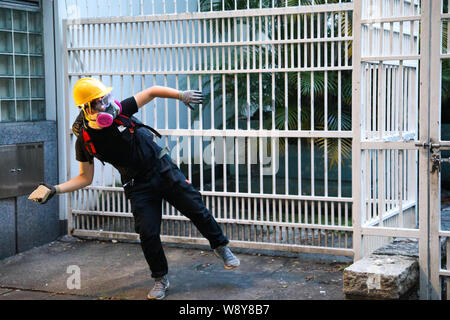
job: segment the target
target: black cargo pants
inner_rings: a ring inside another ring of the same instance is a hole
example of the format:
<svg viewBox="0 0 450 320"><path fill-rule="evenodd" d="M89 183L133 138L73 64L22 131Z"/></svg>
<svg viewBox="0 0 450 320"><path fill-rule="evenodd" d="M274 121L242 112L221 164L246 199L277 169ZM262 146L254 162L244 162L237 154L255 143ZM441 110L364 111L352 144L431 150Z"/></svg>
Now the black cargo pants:
<svg viewBox="0 0 450 320"><path fill-rule="evenodd" d="M212 249L228 244L228 240L224 235L219 225L204 204L200 194L191 184L182 173L178 167L174 164L169 156L165 155L161 160L162 170L154 174L147 180L138 182L134 180L124 186L125 194L131 203L131 207L135 222L135 231L140 235L140 239L143 252L151 271L151 277L156 278L161 277L168 273L168 266L165 254L160 239L160 230L162 215L162 198L167 201L185 216L190 219L200 232L209 242Z"/></svg>

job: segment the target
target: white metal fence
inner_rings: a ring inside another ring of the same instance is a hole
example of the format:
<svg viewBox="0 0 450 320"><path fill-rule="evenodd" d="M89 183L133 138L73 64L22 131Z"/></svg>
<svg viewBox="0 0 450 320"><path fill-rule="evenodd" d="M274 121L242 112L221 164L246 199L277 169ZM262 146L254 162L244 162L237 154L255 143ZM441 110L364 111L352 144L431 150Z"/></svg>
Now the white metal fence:
<svg viewBox="0 0 450 320"><path fill-rule="evenodd" d="M352 255L352 226L349 158L345 160L341 149L351 150L350 109L351 94L340 94L351 79L351 3L320 5L153 15L147 16L72 19L66 21L67 85L68 93L76 80L83 76L94 76L115 87L115 93L124 98L148 86L167 85L182 89L199 89L208 95L198 112L192 112L177 102L155 99L139 116L164 136L162 143L171 147L173 159L201 192L207 205L235 246L332 253L346 255ZM71 223L74 234L135 238L130 210L119 185L115 181L119 175L109 167L97 167L101 174L95 186L73 193ZM168 241L205 242L188 220L164 202L163 207L163 240Z"/></svg>

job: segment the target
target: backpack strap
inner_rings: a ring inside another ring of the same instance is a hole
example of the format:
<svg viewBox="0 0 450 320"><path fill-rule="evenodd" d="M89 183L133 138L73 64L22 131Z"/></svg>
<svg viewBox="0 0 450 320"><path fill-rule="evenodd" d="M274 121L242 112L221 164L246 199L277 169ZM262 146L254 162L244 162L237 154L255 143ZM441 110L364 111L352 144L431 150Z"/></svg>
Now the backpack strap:
<svg viewBox="0 0 450 320"><path fill-rule="evenodd" d="M143 124L142 124L138 126L140 127L144 127L148 129L153 133L159 138L161 139L162 137L160 133L155 129L147 125Z"/></svg>
<svg viewBox="0 0 450 320"><path fill-rule="evenodd" d="M91 156L95 157L102 162L103 165L106 165L105 164L99 155L100 154L97 154L95 147L89 135L85 129L83 127L82 133L83 139L85 143L85 146L88 152Z"/></svg>
<svg viewBox="0 0 450 320"><path fill-rule="evenodd" d="M128 119L130 118L124 115L120 114L113 120L115 124L121 125L127 127L131 133L134 133L135 127L135 125L131 119ZM124 119L124 118L128 120L125 122L121 120L121 118Z"/></svg>
<svg viewBox="0 0 450 320"><path fill-rule="evenodd" d="M133 133L135 128L138 127L144 127L148 129L153 133L159 138L161 138L162 137L160 133L156 130L149 126L141 122L136 118L135 117L131 117L131 118L125 115L121 114L119 114L114 120L115 123L129 128L130 132L132 132ZM131 127L127 126L120 118L122 117L128 120L127 122L131 123Z"/></svg>
<svg viewBox="0 0 450 320"><path fill-rule="evenodd" d="M161 134L155 129L141 122L140 120L133 116L131 119L136 125L138 127L144 127L148 129L155 135L159 138L162 138Z"/></svg>

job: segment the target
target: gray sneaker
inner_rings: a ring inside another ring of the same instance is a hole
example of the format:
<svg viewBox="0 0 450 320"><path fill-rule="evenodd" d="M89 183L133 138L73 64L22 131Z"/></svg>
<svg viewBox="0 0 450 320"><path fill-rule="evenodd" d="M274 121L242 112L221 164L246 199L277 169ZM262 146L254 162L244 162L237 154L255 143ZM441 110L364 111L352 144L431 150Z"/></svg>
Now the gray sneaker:
<svg viewBox="0 0 450 320"><path fill-rule="evenodd" d="M224 266L225 269L230 270L236 268L240 265L240 261L239 260L231 251L227 246L221 246L213 250L215 254L218 258L219 258L223 260Z"/></svg>
<svg viewBox="0 0 450 320"><path fill-rule="evenodd" d="M153 300L160 300L164 298L166 290L169 288L169 281L167 277L168 276L164 276L160 278L155 278L155 282L154 286L150 291L147 297L148 299Z"/></svg>

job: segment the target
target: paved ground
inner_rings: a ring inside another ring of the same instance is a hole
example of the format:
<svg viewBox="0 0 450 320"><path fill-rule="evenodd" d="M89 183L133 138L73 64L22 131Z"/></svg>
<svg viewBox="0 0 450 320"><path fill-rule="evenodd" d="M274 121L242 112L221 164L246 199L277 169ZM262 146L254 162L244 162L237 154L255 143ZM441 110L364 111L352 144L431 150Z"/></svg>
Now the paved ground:
<svg viewBox="0 0 450 320"><path fill-rule="evenodd" d="M343 268L352 262L349 258L319 255L292 254L280 256L278 252L260 252L234 249L241 261L241 265L238 269L230 271L225 270L222 264L208 248L178 247L166 244L165 249L169 265L169 277L171 285L166 300L341 300L345 298L342 292L342 278ZM59 240L0 261L0 300L17 299L50 300L61 300L127 299L136 300L144 299L153 282L139 244L135 243L114 243L110 241L84 240L66 237ZM80 289L69 289L67 284L73 274L67 273L69 266L78 266L80 271Z"/></svg>

